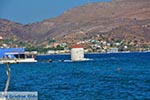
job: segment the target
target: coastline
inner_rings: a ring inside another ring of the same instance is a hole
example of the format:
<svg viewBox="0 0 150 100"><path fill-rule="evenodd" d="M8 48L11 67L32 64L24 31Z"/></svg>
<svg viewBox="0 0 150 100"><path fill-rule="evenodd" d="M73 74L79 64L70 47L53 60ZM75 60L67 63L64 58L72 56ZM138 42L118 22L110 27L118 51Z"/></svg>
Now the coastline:
<svg viewBox="0 0 150 100"><path fill-rule="evenodd" d="M85 54L114 54L127 53L150 53L150 51L125 51L123 52L88 52L90 53L86 52ZM41 56L52 55L70 55L70 53L58 53L56 54L37 54L37 56Z"/></svg>

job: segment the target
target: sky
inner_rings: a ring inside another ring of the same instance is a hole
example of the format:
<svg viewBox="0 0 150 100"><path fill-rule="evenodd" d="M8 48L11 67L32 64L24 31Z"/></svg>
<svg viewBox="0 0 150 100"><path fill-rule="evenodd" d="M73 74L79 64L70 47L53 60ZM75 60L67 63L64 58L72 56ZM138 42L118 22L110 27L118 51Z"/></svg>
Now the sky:
<svg viewBox="0 0 150 100"><path fill-rule="evenodd" d="M75 7L83 5L88 3L103 2L108 2L112 0L0 0L0 18L6 19L19 23L24 24L28 24L37 22L41 21L45 19L57 17L58 16L65 12L65 11Z"/></svg>

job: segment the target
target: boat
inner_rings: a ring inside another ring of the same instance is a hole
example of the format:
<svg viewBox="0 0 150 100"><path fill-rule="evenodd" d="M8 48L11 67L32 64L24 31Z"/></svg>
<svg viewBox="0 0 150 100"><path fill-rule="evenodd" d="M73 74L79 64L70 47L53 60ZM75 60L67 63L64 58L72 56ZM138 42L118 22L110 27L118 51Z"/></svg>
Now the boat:
<svg viewBox="0 0 150 100"><path fill-rule="evenodd" d="M36 57L37 52L35 51L33 52L6 52L4 57L0 58L0 64L9 63L24 63L33 62L37 62Z"/></svg>

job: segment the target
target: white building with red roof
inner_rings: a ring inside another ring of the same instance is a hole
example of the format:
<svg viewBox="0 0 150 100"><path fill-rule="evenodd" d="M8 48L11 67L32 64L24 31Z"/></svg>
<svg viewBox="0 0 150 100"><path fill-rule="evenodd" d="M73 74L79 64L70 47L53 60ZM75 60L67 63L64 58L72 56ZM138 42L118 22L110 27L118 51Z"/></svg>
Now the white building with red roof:
<svg viewBox="0 0 150 100"><path fill-rule="evenodd" d="M71 60L74 61L80 61L84 60L84 50L82 46L78 45L74 45L73 47L72 45L71 54Z"/></svg>

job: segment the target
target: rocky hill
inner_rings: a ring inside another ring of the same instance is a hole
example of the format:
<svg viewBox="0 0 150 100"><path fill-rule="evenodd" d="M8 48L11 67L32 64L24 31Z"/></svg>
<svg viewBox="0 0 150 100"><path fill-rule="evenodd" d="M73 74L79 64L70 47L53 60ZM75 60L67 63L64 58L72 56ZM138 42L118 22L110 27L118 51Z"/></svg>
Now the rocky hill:
<svg viewBox="0 0 150 100"><path fill-rule="evenodd" d="M114 0L111 2L89 4L74 8L67 11L63 14L57 17L56 18L43 20L42 22L39 22L27 25L24 25L9 21L4 19L0 19L0 36L6 39L11 39L9 38L15 39L19 41L24 42L35 45L43 45L47 44L50 39L54 39L58 42L75 42L81 40L85 38L91 38L91 37L96 35L97 34L103 35L108 40L124 39L126 41L137 40L139 44L140 43L143 42L149 44L150 42L150 1L148 0Z"/></svg>

